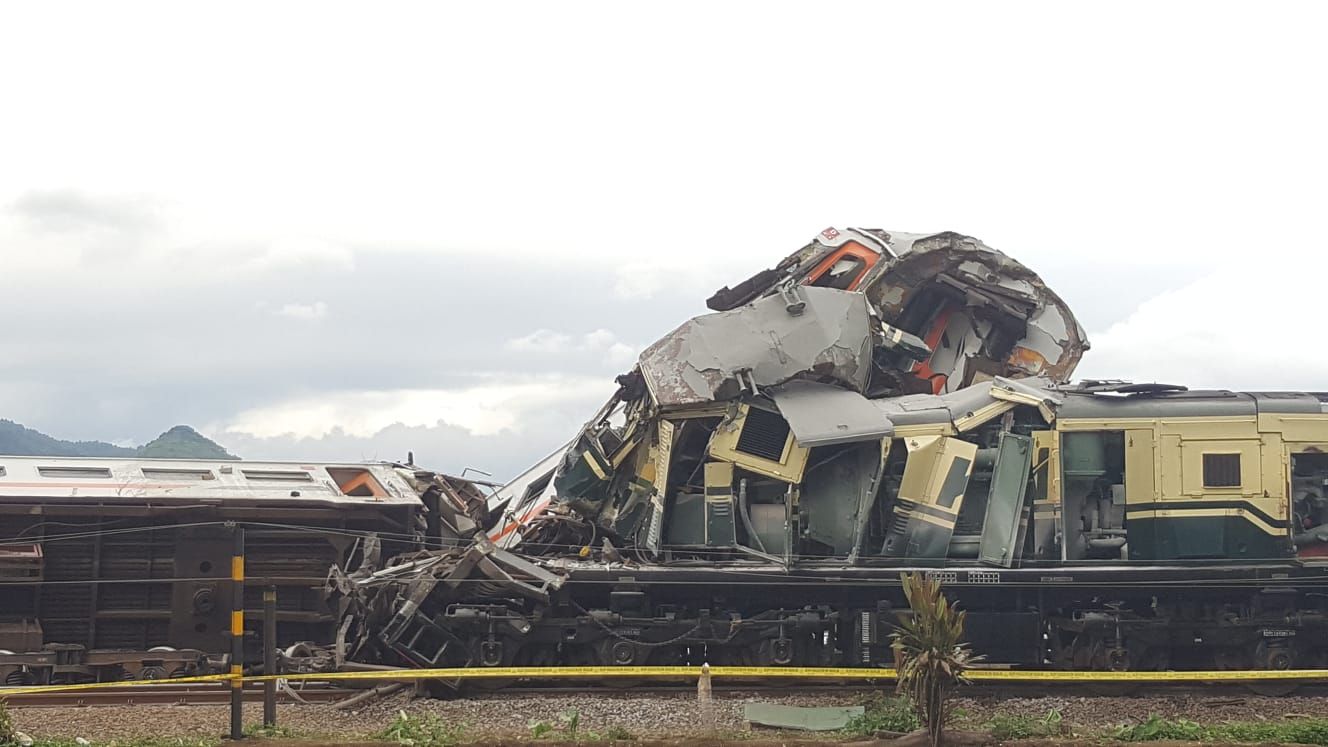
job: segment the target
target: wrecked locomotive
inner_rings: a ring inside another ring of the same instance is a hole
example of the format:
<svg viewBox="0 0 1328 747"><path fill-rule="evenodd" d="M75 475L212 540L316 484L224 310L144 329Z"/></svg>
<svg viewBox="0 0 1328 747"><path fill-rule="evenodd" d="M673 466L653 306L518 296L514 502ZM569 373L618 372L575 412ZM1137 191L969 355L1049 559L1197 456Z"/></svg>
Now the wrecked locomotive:
<svg viewBox="0 0 1328 747"><path fill-rule="evenodd" d="M458 546L333 575L348 629L338 647L351 658L417 666L716 664L887 666L889 631L902 599L898 575L909 568L940 576L969 612L969 639L993 663L1078 669L1283 668L1322 663L1328 647L1320 552L1328 538L1328 419L1322 394L1191 392L1182 387L1105 382L1066 385L1088 341L1066 305L1025 266L969 237L831 229L778 265L710 298L713 313L692 319L645 350L609 401L570 443L493 495L484 509L503 518L484 531L456 534Z"/></svg>
<svg viewBox="0 0 1328 747"><path fill-rule="evenodd" d="M1285 668L1323 665L1328 653L1328 595L1328 396L1312 393L1192 392L1176 386L1103 381L1067 384L1089 342L1066 304L1028 268L969 236L829 229L770 269L708 299L712 313L691 319L645 350L608 401L566 446L495 490L403 465L122 464L6 459L0 474L0 571L35 581L0 586L15 638L88 652L68 676L160 676L162 659L130 653L163 645L188 649L184 657L227 650L218 615L229 606L223 520L253 526L256 584L281 583L280 642L311 641L285 652L284 668L713 664L887 666L895 611L903 607L900 571L934 573L969 612L968 638L993 664L1066 669ZM49 676L0 651L9 679ZM77 583L124 576L151 584ZM92 542L58 544L86 529ZM148 528L147 541L114 533ZM40 477L64 481L44 490Z"/></svg>
<svg viewBox="0 0 1328 747"><path fill-rule="evenodd" d="M340 622L322 594L329 566L438 546L430 541L447 506L482 505L487 496L481 485L404 465L0 456L0 682L10 685L171 677L226 671L233 589L231 578L236 526L244 526L244 553L249 581L244 590L244 607L249 610L246 644L249 661L261 661L257 630L263 589L276 588L278 644L300 658L309 652L299 642L333 640Z"/></svg>

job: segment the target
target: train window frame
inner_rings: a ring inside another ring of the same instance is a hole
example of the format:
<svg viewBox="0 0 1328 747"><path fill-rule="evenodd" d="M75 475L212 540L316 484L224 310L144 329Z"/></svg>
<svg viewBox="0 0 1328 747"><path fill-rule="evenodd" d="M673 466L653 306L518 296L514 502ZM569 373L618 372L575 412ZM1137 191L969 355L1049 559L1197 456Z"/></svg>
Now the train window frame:
<svg viewBox="0 0 1328 747"><path fill-rule="evenodd" d="M1240 452L1203 452L1201 456L1202 474L1202 486L1206 489L1239 489L1243 487L1243 478Z"/></svg>
<svg viewBox="0 0 1328 747"><path fill-rule="evenodd" d="M191 480L204 481L215 480L216 476L211 470L207 469L167 468L144 467L139 470L145 479L178 480Z"/></svg>
<svg viewBox="0 0 1328 747"><path fill-rule="evenodd" d="M51 465L36 467L39 476L49 478L76 479L109 479L113 476L109 467L81 466L68 466Z"/></svg>
<svg viewBox="0 0 1328 747"><path fill-rule="evenodd" d="M251 470L241 469L242 476L249 481L272 482L292 483L297 482L301 483L314 482L314 476L307 470L289 470L255 469Z"/></svg>

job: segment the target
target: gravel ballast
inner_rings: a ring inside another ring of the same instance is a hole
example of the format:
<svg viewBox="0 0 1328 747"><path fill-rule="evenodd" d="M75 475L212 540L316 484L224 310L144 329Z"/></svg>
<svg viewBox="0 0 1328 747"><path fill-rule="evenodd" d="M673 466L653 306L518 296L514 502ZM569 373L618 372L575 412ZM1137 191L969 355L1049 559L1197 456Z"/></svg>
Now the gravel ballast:
<svg viewBox="0 0 1328 747"><path fill-rule="evenodd" d="M464 725L464 737L530 737L532 722L560 726L562 713L576 711L581 731L604 732L618 727L638 738L665 738L714 733L735 734L744 730L743 704L752 700L795 706L836 706L860 704L870 695L861 691L839 692L716 692L713 697L714 724L703 718L695 693L634 693L630 690L617 692L486 695L450 700L423 699L403 692L355 711L340 711L329 705L281 705L278 712L279 726L297 735L365 738L381 732L402 711L412 715L434 714L445 721ZM1001 697L974 693L957 699L962 724L979 725L998 714L1040 718L1055 709L1066 724L1093 730L1140 722L1152 714L1171 718L1182 717L1205 723L1328 716L1328 698L1290 697L1175 695L1139 697ZM166 736L205 738L220 736L228 727L228 707L219 705L177 706L146 705L42 708L10 706L16 727L35 737L68 738L82 737L96 741ZM255 723L261 719L261 705L246 704L246 723Z"/></svg>

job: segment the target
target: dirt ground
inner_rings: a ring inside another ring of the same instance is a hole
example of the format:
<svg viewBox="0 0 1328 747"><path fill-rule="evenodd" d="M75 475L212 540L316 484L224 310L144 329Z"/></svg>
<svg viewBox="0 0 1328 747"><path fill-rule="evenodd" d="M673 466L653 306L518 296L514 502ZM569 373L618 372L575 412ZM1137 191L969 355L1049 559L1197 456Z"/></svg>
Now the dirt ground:
<svg viewBox="0 0 1328 747"><path fill-rule="evenodd" d="M333 709L330 705L281 705L278 724L294 739L275 740L283 747L319 744L353 746L380 744L379 736L401 713L412 719L433 719L455 728L460 742L479 745L535 745L549 747L559 744L561 720L569 713L577 714L581 735L596 734L594 745L605 745L616 730L631 735L633 747L732 744L748 747L853 743L850 738L750 729L742 719L743 704L756 701L795 706L839 706L860 704L871 694L858 691L730 691L715 693L710 720L702 717L695 694L623 692L485 695L449 700L413 699L405 692L351 711ZM1002 697L975 692L957 700L961 713L955 728L979 730L995 715L1041 718L1055 710L1064 724L1083 734L1095 734L1144 721L1152 714L1167 718L1185 718L1207 724L1238 721L1276 721L1311 717L1328 718L1328 698L1213 694L1198 693L1183 695L1120 697ZM80 736L95 742L160 737L209 740L225 733L228 722L227 706L203 705L195 706L121 706L40 708L10 707L15 726L33 737L73 739ZM1085 738L1024 741L1029 747L1088 743ZM246 724L260 719L260 707L246 706ZM537 740L537 723L554 727ZM247 744L266 744L256 738Z"/></svg>

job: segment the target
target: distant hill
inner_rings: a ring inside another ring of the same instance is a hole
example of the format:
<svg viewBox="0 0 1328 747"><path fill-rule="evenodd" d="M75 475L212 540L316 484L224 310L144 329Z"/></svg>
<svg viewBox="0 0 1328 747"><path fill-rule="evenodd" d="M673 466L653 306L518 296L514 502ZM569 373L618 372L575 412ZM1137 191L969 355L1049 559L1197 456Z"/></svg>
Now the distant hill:
<svg viewBox="0 0 1328 747"><path fill-rule="evenodd" d="M57 439L9 420L0 419L0 454L24 456L113 457L219 459L239 459L219 445L185 425L175 426L141 447L124 447L100 441L68 441Z"/></svg>
<svg viewBox="0 0 1328 747"><path fill-rule="evenodd" d="M178 425L173 427L137 450L139 456L151 458L181 458L234 460L239 458L230 454L221 446L186 425Z"/></svg>

